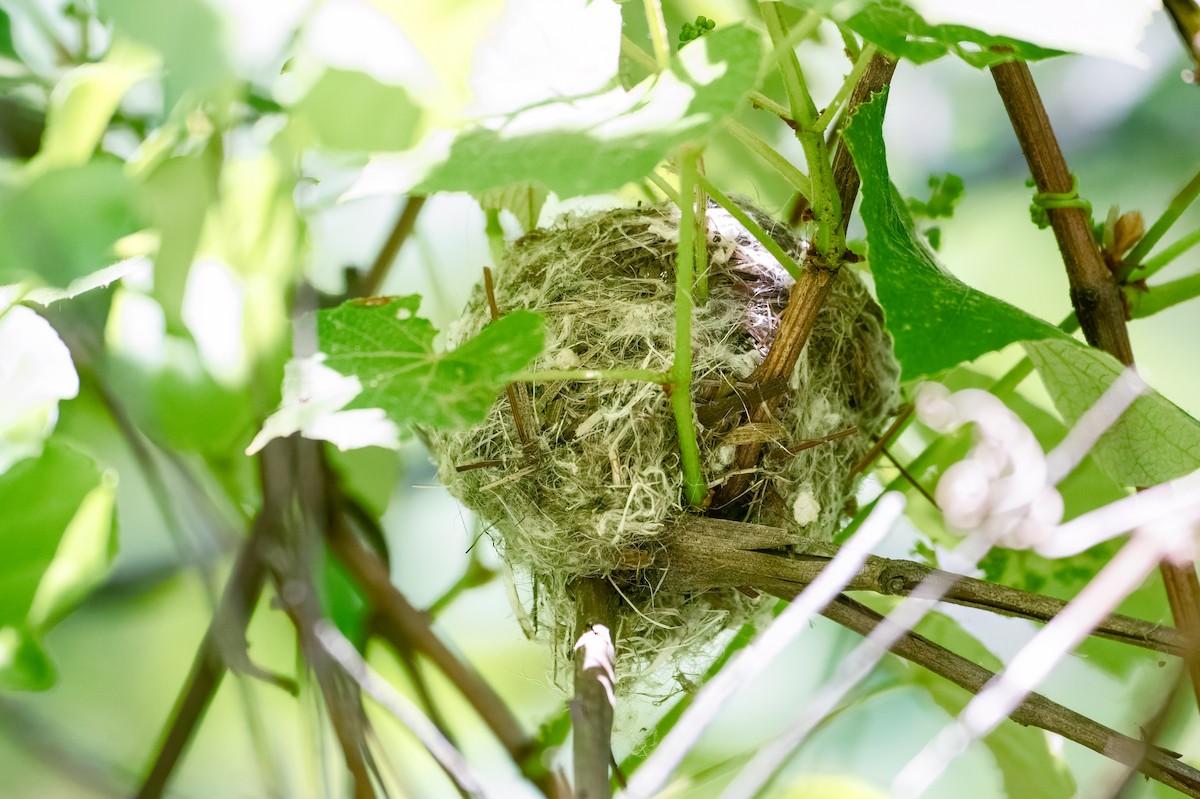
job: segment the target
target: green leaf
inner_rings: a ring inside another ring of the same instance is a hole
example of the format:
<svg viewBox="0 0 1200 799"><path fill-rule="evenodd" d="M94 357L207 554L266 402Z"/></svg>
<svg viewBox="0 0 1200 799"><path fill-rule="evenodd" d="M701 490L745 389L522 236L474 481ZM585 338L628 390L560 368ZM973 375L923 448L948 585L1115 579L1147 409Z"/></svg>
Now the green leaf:
<svg viewBox="0 0 1200 799"><path fill-rule="evenodd" d="M225 44L225 34L222 21L215 9L206 0L174 0L170 3L148 2L144 0L98 0L98 13L112 23L116 33L149 46L163 58L164 115L169 113L186 93L197 100L215 97L233 88L235 79L233 68Z"/></svg>
<svg viewBox="0 0 1200 799"><path fill-rule="evenodd" d="M0 690L42 691L52 688L57 676L54 666L35 635L29 631L10 626L0 628Z"/></svg>
<svg viewBox="0 0 1200 799"><path fill-rule="evenodd" d="M59 80L52 93L46 113L46 126L40 151L35 160L41 167L77 166L86 162L99 144L117 107L132 85L149 73L148 58L126 47L115 46L102 62L84 64L69 71Z"/></svg>
<svg viewBox="0 0 1200 799"><path fill-rule="evenodd" d="M1007 719L982 740L1000 768L1006 796L1024 799L1068 799L1076 794L1074 781L1064 762L1050 751L1048 734L1034 727L1023 727ZM989 651L952 619L937 613L931 613L919 624L916 631L972 661L994 670L1002 665ZM971 698L971 693L924 669L913 668L910 673L914 684L926 692L935 703L952 716L957 716Z"/></svg>
<svg viewBox="0 0 1200 799"><path fill-rule="evenodd" d="M0 8L0 57L16 60L18 59L13 43L11 27L11 20L9 14L2 8Z"/></svg>
<svg viewBox="0 0 1200 799"><path fill-rule="evenodd" d="M528 182L519 183L482 192L475 194L483 211L508 211L514 215L524 230L529 231L536 228L541 209L548 196L548 191L542 186Z"/></svg>
<svg viewBox="0 0 1200 799"><path fill-rule="evenodd" d="M1200 467L1200 423L1156 391L1139 398L1112 428L1100 438L1092 453L1109 474L1122 485L1141 487L1151 486L1191 473ZM1106 353L1070 339L1028 343L1025 348L1059 412L1069 425L1075 423L1095 402L1125 368L1115 359Z"/></svg>
<svg viewBox="0 0 1200 799"><path fill-rule="evenodd" d="M99 485L85 496L63 534L54 557L44 573L33 598L28 616L28 624L40 630L47 630L69 613L82 599L102 582L108 573L117 550L115 515L116 495L116 478L110 473L102 477Z"/></svg>
<svg viewBox="0 0 1200 799"><path fill-rule="evenodd" d="M1031 61L1061 55L1062 51L1050 49L1005 36L992 35L971 27L961 25L928 23L912 8L900 0L875 0L864 5L841 23L894 57L904 58L918 64L926 63L952 53L973 67L982 68L1017 59ZM824 7L829 3L812 0L788 0L793 4L805 8ZM992 48L1004 48L1005 52L995 52Z"/></svg>
<svg viewBox="0 0 1200 799"><path fill-rule="evenodd" d="M133 188L119 163L108 159L97 159L83 165L41 172L0 197L0 285L32 279L48 286L66 287L74 280L114 263L113 246L118 239L139 229L141 225L133 198Z"/></svg>
<svg viewBox="0 0 1200 799"><path fill-rule="evenodd" d="M378 301L348 302L334 309L318 312L319 349L327 355L325 365L342 374L360 379L362 392L351 401L347 408L382 408L396 425L426 424L438 427L459 427L480 422L510 377L542 352L544 337L542 316L526 311L516 311L487 326L482 332L450 353L437 354L432 347L436 329L426 320L414 316L421 298L414 295Z"/></svg>
<svg viewBox="0 0 1200 799"><path fill-rule="evenodd" d="M420 109L402 86L383 84L366 73L328 68L293 109L296 123L309 132L319 146L333 150L375 152L403 150L411 144L420 116Z"/></svg>
<svg viewBox="0 0 1200 799"><path fill-rule="evenodd" d="M646 176L676 145L703 137L723 118L734 111L755 84L761 56L760 35L742 26L731 26L706 35L675 55L668 72L647 78L628 92L618 87L601 94L535 106L507 119L463 131L453 141L447 159L430 170L416 190L420 192L447 191L481 191L527 181L539 182L562 198L614 190Z"/></svg>
<svg viewBox="0 0 1200 799"><path fill-rule="evenodd" d="M0 689L41 690L49 688L55 680L55 669L41 646L42 637L107 576L116 550L115 477L101 473L92 459L52 438L38 458L20 461L0 478L0 583Z"/></svg>
<svg viewBox="0 0 1200 799"><path fill-rule="evenodd" d="M911 213L915 216L922 216L931 219L952 217L956 206L964 192L964 185L961 177L952 173L947 173L939 177L935 175L930 176L928 183L931 193L928 201L920 201L912 197L906 202Z"/></svg>
<svg viewBox="0 0 1200 799"><path fill-rule="evenodd" d="M183 332L182 308L188 275L200 240L209 207L217 198L217 178L221 161L213 140L198 156L170 158L155 168L143 186L144 207L159 232L159 247L155 259L153 288L155 298L163 309L169 330L173 332Z"/></svg>
<svg viewBox="0 0 1200 799"><path fill-rule="evenodd" d="M885 90L858 108L843 134L862 179L862 215L867 231L870 265L889 331L893 334L904 380L929 375L1020 340L1066 337L1058 328L985 293L969 287L947 272L914 231L912 219L889 179L882 126L887 94Z"/></svg>

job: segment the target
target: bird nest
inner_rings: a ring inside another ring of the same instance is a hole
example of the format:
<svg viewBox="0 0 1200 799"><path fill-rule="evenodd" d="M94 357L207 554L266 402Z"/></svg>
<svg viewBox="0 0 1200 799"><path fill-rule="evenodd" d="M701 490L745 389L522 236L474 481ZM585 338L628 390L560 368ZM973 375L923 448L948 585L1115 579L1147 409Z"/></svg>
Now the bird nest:
<svg viewBox="0 0 1200 799"><path fill-rule="evenodd" d="M515 403L526 433L520 440L509 399L499 396L484 422L468 430L430 434L442 482L494 530L498 550L517 573L530 576L533 617L557 640L569 644L575 623L571 584L581 578L607 578L622 597L613 630L623 674L637 676L670 652L675 670L690 656L701 656L719 632L752 618L760 604L735 588L680 594L657 590L670 563L666 547L685 508L676 423L663 385L616 380L555 382L516 386ZM772 386L746 382L771 345L793 281L772 255L722 208L708 208L708 299L693 312L693 395L703 471L711 489L729 479L737 446L759 442L763 452L738 503L738 519L788 528L797 537L832 538L855 492L851 473L897 405L898 368L879 307L851 269L840 270L791 377ZM566 216L553 228L535 230L512 244L498 269L494 296L501 313L528 308L545 316L546 348L532 369L670 370L675 340L674 274L680 212L671 204ZM477 334L492 318L482 286L450 333L451 345ZM743 207L796 262L804 264L807 243L747 203ZM774 393L777 404L768 422L747 423L746 406Z"/></svg>

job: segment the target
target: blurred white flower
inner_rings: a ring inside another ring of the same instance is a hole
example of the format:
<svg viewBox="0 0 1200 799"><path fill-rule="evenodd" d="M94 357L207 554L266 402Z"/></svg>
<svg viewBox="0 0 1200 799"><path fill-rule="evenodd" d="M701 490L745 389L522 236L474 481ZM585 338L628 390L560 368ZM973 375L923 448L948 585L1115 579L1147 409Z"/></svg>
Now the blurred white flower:
<svg viewBox="0 0 1200 799"><path fill-rule="evenodd" d="M54 429L57 420L59 400L76 397L79 389L79 380L68 349L48 322L31 309L23 306L13 306L0 316L0 474L19 461L40 454L44 441Z"/></svg>
<svg viewBox="0 0 1200 799"><path fill-rule="evenodd" d="M255 454L274 438L285 437L297 432L306 438L329 441L342 450L374 446L397 448L400 442L398 426L388 418L383 410L378 408L341 410L363 390L359 378L344 375L323 364L325 354L318 354L311 357L293 360L286 365L281 407L265 421L263 427L246 450L247 455Z"/></svg>

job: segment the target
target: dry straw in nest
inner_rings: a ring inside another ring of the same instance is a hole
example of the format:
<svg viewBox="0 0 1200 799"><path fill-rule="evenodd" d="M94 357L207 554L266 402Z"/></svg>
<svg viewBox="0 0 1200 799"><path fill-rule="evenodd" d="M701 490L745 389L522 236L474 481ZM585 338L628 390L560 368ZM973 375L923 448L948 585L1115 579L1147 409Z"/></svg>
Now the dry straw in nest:
<svg viewBox="0 0 1200 799"><path fill-rule="evenodd" d="M623 673L636 676L671 652L672 668L687 671L688 656L700 656L719 631L746 621L758 605L733 588L683 595L654 590L668 563L663 546L684 509L677 430L663 386L629 381L577 381L520 386L516 396L529 440L521 444L508 400L499 397L483 423L466 431L435 434L431 441L444 484L498 533L498 548L511 566L533 578L536 615L558 640L568 642L575 620L569 585L582 577L609 577L623 598L615 631ZM896 406L898 370L880 310L858 277L846 268L840 272L780 402L769 423L746 424L744 381L761 361L775 333L792 280L775 259L722 208L708 209L709 298L693 312L694 390L702 465L711 487L725 479L738 443L766 442L740 519L790 528L798 536L831 538L855 489L848 476ZM495 297L501 313L524 307L545 314L547 346L534 369L670 369L674 343L674 263L680 213L672 204L568 216L551 229L533 231L513 244L497 273ZM478 333L491 319L482 287L451 334L451 345ZM746 203L745 208L799 264L807 247L787 229ZM483 463L494 465L462 471L458 468Z"/></svg>

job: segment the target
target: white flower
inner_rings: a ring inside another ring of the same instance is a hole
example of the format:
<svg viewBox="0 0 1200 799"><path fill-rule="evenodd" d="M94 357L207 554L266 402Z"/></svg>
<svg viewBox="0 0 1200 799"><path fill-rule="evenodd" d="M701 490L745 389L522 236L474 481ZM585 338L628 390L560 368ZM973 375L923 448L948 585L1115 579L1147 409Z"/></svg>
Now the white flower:
<svg viewBox="0 0 1200 799"><path fill-rule="evenodd" d="M79 380L68 349L48 322L31 309L23 306L13 306L0 316L0 474L19 461L40 454L44 441L54 429L57 419L59 400L76 397L79 389Z"/></svg>

